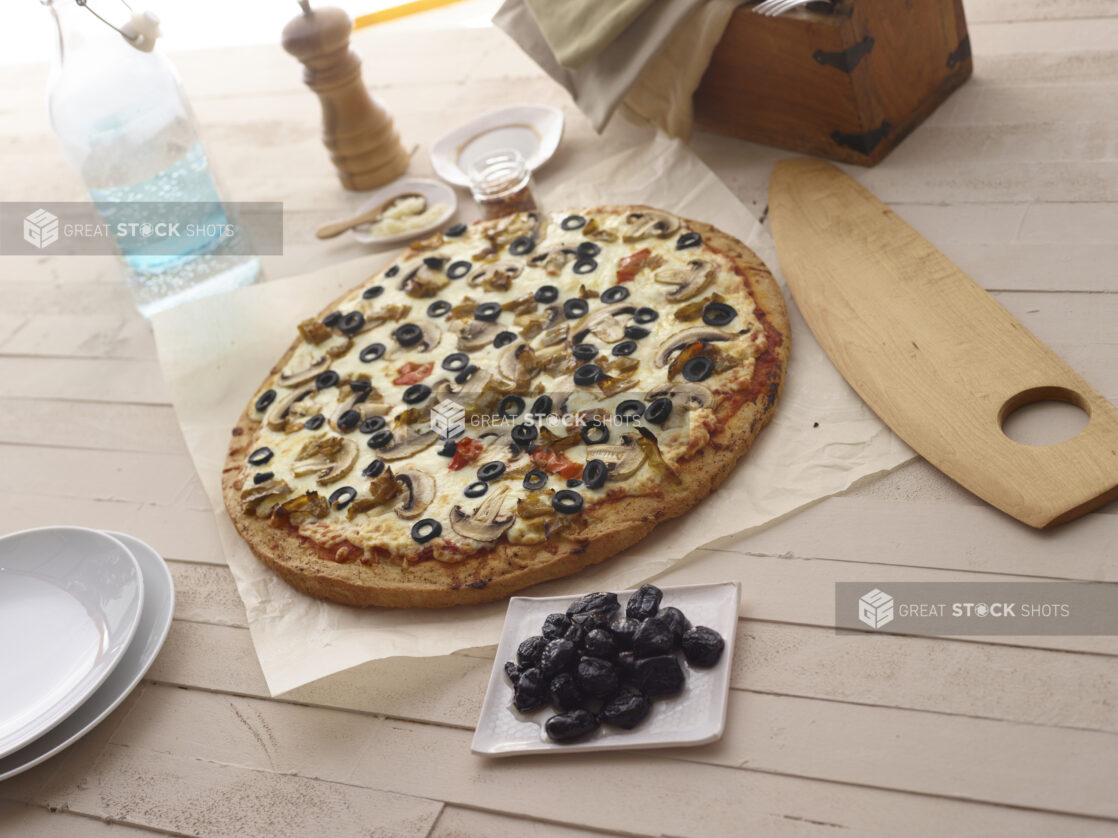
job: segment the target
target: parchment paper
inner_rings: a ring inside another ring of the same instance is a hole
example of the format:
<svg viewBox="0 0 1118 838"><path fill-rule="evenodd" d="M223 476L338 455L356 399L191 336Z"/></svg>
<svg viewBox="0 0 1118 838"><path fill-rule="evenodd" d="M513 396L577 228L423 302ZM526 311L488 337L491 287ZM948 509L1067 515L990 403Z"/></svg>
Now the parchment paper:
<svg viewBox="0 0 1118 838"><path fill-rule="evenodd" d="M387 258L378 254L305 275L253 286L161 312L153 320L159 355L185 439L213 508L228 563L246 608L250 630L269 689L274 695L368 661L395 656L436 656L497 643L506 603L435 610L355 609L313 599L293 590L255 559L233 527L221 500L220 477L230 432L249 397L296 334L295 324L374 272ZM895 468L915 455L853 393L819 347L786 294L792 321L792 354L783 395L771 424L725 483L684 517L660 525L649 537L613 559L568 578L536 587L525 593L542 596L631 587L658 575L703 545L726 536L755 529L846 488L862 478ZM650 143L601 162L542 199L548 208L646 202L714 225L748 243L776 273L778 268L769 235L715 175L681 142L659 136ZM689 581L726 581L701 578L702 560L694 563Z"/></svg>

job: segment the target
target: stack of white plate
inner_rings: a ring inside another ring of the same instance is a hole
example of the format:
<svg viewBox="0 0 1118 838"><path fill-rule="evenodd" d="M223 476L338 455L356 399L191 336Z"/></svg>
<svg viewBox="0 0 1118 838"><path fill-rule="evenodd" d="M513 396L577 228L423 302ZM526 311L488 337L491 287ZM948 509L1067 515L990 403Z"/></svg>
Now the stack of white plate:
<svg viewBox="0 0 1118 838"><path fill-rule="evenodd" d="M33 767L74 743L112 712L142 679L163 644L171 623L174 601L173 583L163 559L148 545L128 535L74 527L50 527L20 532L0 538L0 781Z"/></svg>

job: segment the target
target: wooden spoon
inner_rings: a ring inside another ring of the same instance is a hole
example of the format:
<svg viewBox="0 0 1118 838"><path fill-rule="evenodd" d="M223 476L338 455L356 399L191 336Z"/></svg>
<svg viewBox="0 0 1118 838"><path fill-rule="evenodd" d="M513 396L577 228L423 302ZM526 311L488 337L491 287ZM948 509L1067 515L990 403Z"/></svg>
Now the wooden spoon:
<svg viewBox="0 0 1118 838"><path fill-rule="evenodd" d="M427 209L426 198L418 192L407 192L392 197L372 208L348 219L327 224L319 228L316 232L316 236L320 239L330 239L358 226L365 224L372 224L379 220L390 206L399 201L411 198L419 198L423 201L423 205L418 212L422 213Z"/></svg>

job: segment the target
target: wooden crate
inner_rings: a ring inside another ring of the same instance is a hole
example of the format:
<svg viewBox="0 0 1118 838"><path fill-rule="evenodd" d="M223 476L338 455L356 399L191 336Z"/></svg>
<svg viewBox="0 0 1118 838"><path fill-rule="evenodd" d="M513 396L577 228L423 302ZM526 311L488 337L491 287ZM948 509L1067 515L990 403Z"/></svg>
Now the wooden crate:
<svg viewBox="0 0 1118 838"><path fill-rule="evenodd" d="M752 13L749 5L736 10L694 97L696 127L832 159L864 165L875 165L972 74L972 62L962 0L840 0L832 13L801 9L773 19Z"/></svg>

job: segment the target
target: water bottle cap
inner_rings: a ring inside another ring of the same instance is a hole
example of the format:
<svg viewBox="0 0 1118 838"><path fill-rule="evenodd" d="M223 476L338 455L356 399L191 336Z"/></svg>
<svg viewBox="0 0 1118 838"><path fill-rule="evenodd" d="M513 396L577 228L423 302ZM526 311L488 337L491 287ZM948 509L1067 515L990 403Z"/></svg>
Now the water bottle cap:
<svg viewBox="0 0 1118 838"><path fill-rule="evenodd" d="M133 12L130 22L124 24L120 29L121 33L132 46L144 52L151 52L155 45L156 41L161 34L160 29L160 21L157 15L151 11Z"/></svg>

